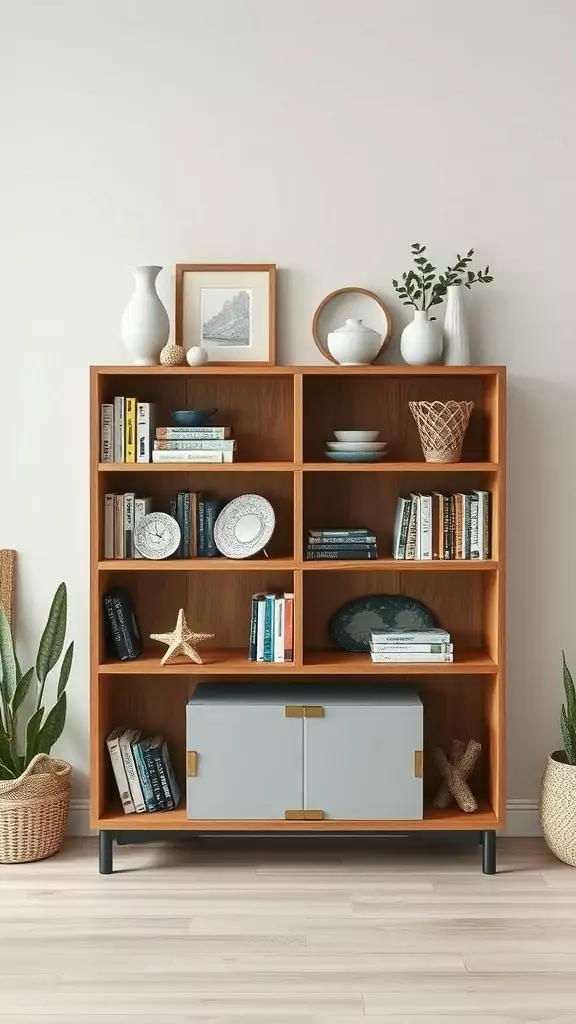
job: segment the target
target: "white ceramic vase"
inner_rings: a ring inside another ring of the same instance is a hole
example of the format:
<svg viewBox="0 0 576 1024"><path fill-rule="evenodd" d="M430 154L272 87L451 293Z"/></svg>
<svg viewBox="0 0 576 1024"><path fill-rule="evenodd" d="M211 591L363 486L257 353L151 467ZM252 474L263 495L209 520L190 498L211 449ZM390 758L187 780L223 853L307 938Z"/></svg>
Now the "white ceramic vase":
<svg viewBox="0 0 576 1024"><path fill-rule="evenodd" d="M447 299L443 333L444 337L444 364L449 365L469 365L471 360L468 331L465 313L462 287L457 285L447 287Z"/></svg>
<svg viewBox="0 0 576 1024"><path fill-rule="evenodd" d="M442 336L440 329L436 322L428 320L427 311L415 310L413 321L404 328L401 338L401 354L406 363L410 365L425 365L437 363L441 359L443 345Z"/></svg>
<svg viewBox="0 0 576 1024"><path fill-rule="evenodd" d="M381 335L376 331L365 326L362 319L352 318L346 320L345 324L327 335L327 349L338 364L346 366L369 365L375 360L379 353L382 345Z"/></svg>
<svg viewBox="0 0 576 1024"><path fill-rule="evenodd" d="M168 314L156 291L156 278L163 267L157 266L136 266L132 268L135 278L135 290L122 318L121 333L123 342L136 365L158 365L160 353L168 340L170 329Z"/></svg>

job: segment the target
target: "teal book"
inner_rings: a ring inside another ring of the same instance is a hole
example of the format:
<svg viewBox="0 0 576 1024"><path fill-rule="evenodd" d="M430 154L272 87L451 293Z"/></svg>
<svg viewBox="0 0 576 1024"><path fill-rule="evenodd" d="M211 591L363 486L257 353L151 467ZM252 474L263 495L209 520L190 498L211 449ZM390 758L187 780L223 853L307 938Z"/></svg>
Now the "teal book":
<svg viewBox="0 0 576 1024"><path fill-rule="evenodd" d="M132 743L132 749L137 771L141 786L147 811L153 812L157 809L152 784L144 756L142 749L142 741Z"/></svg>
<svg viewBox="0 0 576 1024"><path fill-rule="evenodd" d="M274 659L274 632L275 610L276 597L267 593L265 604L264 635L264 656L263 660L266 662L272 662Z"/></svg>

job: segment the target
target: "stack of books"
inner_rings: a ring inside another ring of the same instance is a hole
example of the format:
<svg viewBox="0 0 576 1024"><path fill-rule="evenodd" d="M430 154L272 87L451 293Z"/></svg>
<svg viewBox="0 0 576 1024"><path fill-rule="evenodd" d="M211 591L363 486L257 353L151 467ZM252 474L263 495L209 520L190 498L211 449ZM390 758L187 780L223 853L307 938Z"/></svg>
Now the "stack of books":
<svg viewBox="0 0 576 1024"><path fill-rule="evenodd" d="M378 559L376 537L374 533L364 528L356 529L337 529L309 530L306 556L306 560L357 560Z"/></svg>
<svg viewBox="0 0 576 1024"><path fill-rule="evenodd" d="M167 744L162 736L144 737L140 730L116 728L107 737L107 745L114 774L124 813L140 813L176 809L180 800L180 791L174 775Z"/></svg>
<svg viewBox="0 0 576 1024"><path fill-rule="evenodd" d="M153 403L138 402L136 398L127 398L119 395L110 403L101 404L101 462L112 462L131 463L151 461L153 433L155 422L155 411Z"/></svg>
<svg viewBox="0 0 576 1024"><path fill-rule="evenodd" d="M157 427L153 444L152 461L156 463L202 462L207 463L233 463L236 447L236 441L231 439L231 426L206 426L192 427L168 426L166 427Z"/></svg>
<svg viewBox="0 0 576 1024"><path fill-rule="evenodd" d="M255 662L292 662L294 647L294 594L256 593L252 598L249 647L249 660Z"/></svg>
<svg viewBox="0 0 576 1024"><path fill-rule="evenodd" d="M416 663L453 662L453 646L450 635L447 631L435 628L418 630L411 630L405 629L395 630L383 628L371 631L371 637L370 648L372 661L378 663Z"/></svg>
<svg viewBox="0 0 576 1024"><path fill-rule="evenodd" d="M219 513L225 504L224 500L209 498L200 492L181 491L170 503L170 513L178 522L181 532L181 543L174 557L179 558L204 557L219 557L220 553L216 546L214 539L214 526Z"/></svg>
<svg viewBox="0 0 576 1024"><path fill-rule="evenodd" d="M415 493L398 499L393 542L393 557L397 559L420 560L447 559L489 559L491 544L490 509L490 492L474 489L471 493L442 494L438 492L430 494Z"/></svg>

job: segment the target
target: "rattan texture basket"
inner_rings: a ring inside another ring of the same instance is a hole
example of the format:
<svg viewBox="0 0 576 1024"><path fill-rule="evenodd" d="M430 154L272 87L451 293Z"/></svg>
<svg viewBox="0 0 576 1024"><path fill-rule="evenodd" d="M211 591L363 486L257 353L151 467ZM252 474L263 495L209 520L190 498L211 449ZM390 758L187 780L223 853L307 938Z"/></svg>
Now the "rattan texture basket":
<svg viewBox="0 0 576 1024"><path fill-rule="evenodd" d="M445 402L410 401L409 405L419 431L422 447L426 461L436 463L459 462L461 457L463 440L474 405L474 401L464 401L460 402L452 400Z"/></svg>
<svg viewBox="0 0 576 1024"><path fill-rule="evenodd" d="M562 861L572 866L576 866L576 766L566 763L563 751L555 751L548 759L542 782L540 800L540 819L545 841L552 852Z"/></svg>
<svg viewBox="0 0 576 1024"><path fill-rule="evenodd" d="M44 754L38 754L19 778L0 782L0 863L21 863L40 860L51 856L59 850L67 824L69 804L71 765Z"/></svg>

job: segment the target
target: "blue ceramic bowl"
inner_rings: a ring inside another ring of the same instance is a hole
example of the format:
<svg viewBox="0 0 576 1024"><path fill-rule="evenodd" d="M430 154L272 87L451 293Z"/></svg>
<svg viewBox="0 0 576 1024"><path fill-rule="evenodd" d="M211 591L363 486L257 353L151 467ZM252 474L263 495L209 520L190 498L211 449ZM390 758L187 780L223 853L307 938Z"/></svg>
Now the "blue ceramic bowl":
<svg viewBox="0 0 576 1024"><path fill-rule="evenodd" d="M169 412L174 426L189 427L199 427L205 425L207 422L218 410L215 408L204 410L176 410Z"/></svg>
<svg viewBox="0 0 576 1024"><path fill-rule="evenodd" d="M386 453L384 452L344 452L326 451L325 454L328 459L335 462L347 463L358 462L370 463L382 461Z"/></svg>

